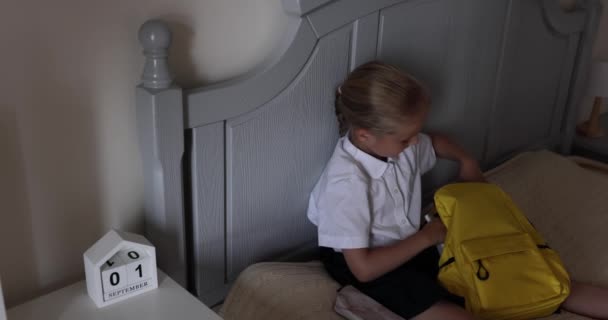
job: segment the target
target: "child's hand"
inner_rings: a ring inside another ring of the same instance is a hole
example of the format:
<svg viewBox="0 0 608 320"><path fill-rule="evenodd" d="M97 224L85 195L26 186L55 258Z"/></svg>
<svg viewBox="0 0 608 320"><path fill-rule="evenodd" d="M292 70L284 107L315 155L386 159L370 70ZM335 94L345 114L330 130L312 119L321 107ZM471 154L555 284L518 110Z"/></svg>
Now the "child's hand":
<svg viewBox="0 0 608 320"><path fill-rule="evenodd" d="M439 218L435 218L425 225L421 231L428 238L432 245L438 244L444 242L447 231L443 223Z"/></svg>
<svg viewBox="0 0 608 320"><path fill-rule="evenodd" d="M482 173L478 164L476 160L472 158L468 158L461 161L460 170L460 178L465 181L476 182L486 182L486 180Z"/></svg>

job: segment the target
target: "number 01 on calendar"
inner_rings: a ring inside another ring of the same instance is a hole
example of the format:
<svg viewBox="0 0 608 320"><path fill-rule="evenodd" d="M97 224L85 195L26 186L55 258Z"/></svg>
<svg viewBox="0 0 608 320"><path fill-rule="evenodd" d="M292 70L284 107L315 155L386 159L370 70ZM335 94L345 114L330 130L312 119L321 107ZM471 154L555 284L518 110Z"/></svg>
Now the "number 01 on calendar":
<svg viewBox="0 0 608 320"><path fill-rule="evenodd" d="M111 230L84 253L84 260L88 294L99 308L128 298L141 293L157 288L157 279L155 249L148 240L139 235L115 230Z"/></svg>

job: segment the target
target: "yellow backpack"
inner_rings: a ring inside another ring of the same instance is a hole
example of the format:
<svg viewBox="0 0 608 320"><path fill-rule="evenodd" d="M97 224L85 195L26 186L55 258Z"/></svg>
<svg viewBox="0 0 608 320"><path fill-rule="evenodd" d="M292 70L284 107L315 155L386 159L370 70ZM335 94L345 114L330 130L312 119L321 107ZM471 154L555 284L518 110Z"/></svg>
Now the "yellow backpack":
<svg viewBox="0 0 608 320"><path fill-rule="evenodd" d="M570 279L557 253L548 247L543 239L512 201L498 186L485 183L459 183L445 186L435 193L435 206L447 229L445 245L439 262L440 268L438 277L443 286L454 294L465 297L467 310L483 319L527 319L547 316L555 312L562 302L568 297L570 290Z"/></svg>

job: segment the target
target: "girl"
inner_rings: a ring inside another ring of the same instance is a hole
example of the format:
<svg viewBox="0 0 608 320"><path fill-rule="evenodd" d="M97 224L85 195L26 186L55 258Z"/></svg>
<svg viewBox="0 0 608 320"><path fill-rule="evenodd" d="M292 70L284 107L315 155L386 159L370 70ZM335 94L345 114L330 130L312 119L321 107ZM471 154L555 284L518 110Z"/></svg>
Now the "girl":
<svg viewBox="0 0 608 320"><path fill-rule="evenodd" d="M485 181L476 161L461 148L442 135L420 133L430 106L430 94L419 82L393 66L378 62L370 62L359 67L351 73L338 90L336 98L336 111L340 124L341 134L346 133L338 142L334 152L310 197L307 216L317 227L322 260L330 275L342 285L352 285L405 319L475 319L464 308L464 299L450 294L437 282L438 256L435 245L443 242L447 230L438 218L421 227L421 175L433 168L437 156L460 162L460 178L466 181ZM570 296L563 305L564 309L590 316L608 318L608 290L572 283Z"/></svg>

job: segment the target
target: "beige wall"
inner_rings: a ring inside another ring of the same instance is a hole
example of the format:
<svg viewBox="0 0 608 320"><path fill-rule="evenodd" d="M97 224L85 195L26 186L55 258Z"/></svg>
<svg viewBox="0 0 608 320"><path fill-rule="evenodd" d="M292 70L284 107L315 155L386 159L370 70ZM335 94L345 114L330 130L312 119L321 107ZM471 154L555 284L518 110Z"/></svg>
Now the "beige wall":
<svg viewBox="0 0 608 320"><path fill-rule="evenodd" d="M82 252L111 227L142 232L142 172L135 127L134 92L144 61L137 40L138 26L150 17L161 17L172 22L172 28L179 32L173 51L172 63L181 84L191 86L223 79L243 73L267 56L284 29L286 18L282 11L280 0L58 0L54 1L4 0L0 2L0 39L2 46L0 62L0 145L2 152L0 159L0 271L6 302L10 306L67 284L83 276Z"/></svg>
<svg viewBox="0 0 608 320"><path fill-rule="evenodd" d="M134 108L134 87L137 83L143 60L136 39L136 30L147 18L159 16L168 20L179 34L173 49L172 64L181 85L191 86L227 78L243 73L266 57L281 34L286 21L279 0L58 0L54 1L4 0L0 2L0 39L2 46L0 62L0 146L2 153L0 160L0 273L8 307L82 278L82 252L111 227L138 232L142 231L142 174L136 135ZM608 19L604 17L595 55L608 60ZM608 0L603 0L607 11Z"/></svg>

